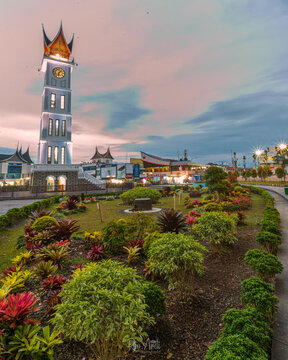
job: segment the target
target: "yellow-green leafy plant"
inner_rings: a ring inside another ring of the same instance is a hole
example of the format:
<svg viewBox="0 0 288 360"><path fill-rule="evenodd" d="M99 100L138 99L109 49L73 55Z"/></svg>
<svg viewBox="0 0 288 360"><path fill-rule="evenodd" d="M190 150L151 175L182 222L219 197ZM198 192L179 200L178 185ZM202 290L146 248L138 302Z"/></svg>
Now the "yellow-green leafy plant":
<svg viewBox="0 0 288 360"><path fill-rule="evenodd" d="M128 264L135 263L139 258L141 254L141 248L139 246L136 246L132 247L123 247L126 251L128 255Z"/></svg>
<svg viewBox="0 0 288 360"><path fill-rule="evenodd" d="M2 298L11 292L19 289L24 287L25 283L31 278L32 274L30 271L26 270L19 270L21 271L9 273L5 278L1 279L2 284L3 284L0 291L0 298Z"/></svg>
<svg viewBox="0 0 288 360"><path fill-rule="evenodd" d="M25 264L29 263L32 259L33 258L33 254L31 250L24 252L22 252L10 261L13 263L17 265L21 264L19 263Z"/></svg>

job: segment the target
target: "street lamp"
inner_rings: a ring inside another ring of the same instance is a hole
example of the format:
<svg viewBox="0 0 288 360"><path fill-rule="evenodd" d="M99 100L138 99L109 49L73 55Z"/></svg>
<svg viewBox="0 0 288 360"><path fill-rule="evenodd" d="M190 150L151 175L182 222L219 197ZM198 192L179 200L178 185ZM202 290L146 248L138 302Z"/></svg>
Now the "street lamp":
<svg viewBox="0 0 288 360"><path fill-rule="evenodd" d="M283 143L282 143L278 145L279 149L281 150L285 150L287 147L287 145Z"/></svg>
<svg viewBox="0 0 288 360"><path fill-rule="evenodd" d="M263 151L262 149L256 149L254 153L253 157L255 160L255 168L256 166L256 158L257 156L258 164L259 167L259 157L262 155Z"/></svg>

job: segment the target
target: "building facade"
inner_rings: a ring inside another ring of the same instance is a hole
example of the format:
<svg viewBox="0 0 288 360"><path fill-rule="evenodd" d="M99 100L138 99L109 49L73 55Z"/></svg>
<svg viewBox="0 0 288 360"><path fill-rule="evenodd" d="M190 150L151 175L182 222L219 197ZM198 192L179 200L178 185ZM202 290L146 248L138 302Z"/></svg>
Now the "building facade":
<svg viewBox="0 0 288 360"><path fill-rule="evenodd" d="M188 160L179 160L167 159L163 158L143 152L140 152L144 168L144 173L150 181L157 182L165 184L186 183L192 183L196 181L201 181L204 171L210 166L199 164L195 164Z"/></svg>
<svg viewBox="0 0 288 360"><path fill-rule="evenodd" d="M14 153L10 154L0 154L0 185L23 185L30 181L31 174L33 167L33 162L30 157L29 147L26 152L22 153L22 150L17 148Z"/></svg>
<svg viewBox="0 0 288 360"><path fill-rule="evenodd" d="M71 41L67 44L63 31L61 22L59 31L52 41L47 36L43 26L44 53L41 67L41 71L44 72L44 85L42 97L42 110L40 128L40 136L38 148L38 164L71 164L72 160L72 144L71 127L72 123L71 102L71 76L74 65L74 60L71 56L73 44L73 36Z"/></svg>

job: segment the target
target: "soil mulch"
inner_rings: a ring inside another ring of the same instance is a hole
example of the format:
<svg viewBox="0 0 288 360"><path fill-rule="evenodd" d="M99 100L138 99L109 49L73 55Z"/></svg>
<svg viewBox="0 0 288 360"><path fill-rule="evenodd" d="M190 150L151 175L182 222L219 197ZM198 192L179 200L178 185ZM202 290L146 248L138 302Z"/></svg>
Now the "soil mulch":
<svg viewBox="0 0 288 360"><path fill-rule="evenodd" d="M175 359L188 360L202 360L210 344L218 338L223 326L221 319L226 310L234 307L241 308L240 297L240 283L254 274L252 270L243 263L244 255L250 249L257 247L255 238L259 230L256 226L244 225L238 227L238 242L221 254L215 253L214 249L208 247L208 251L205 260L206 271L202 277L196 278L193 284L193 291L186 290L186 292L181 294L176 290L169 291L166 283L162 281L157 282L166 295L167 310L165 315L156 320L156 324L148 329L148 340L142 345L136 344L137 350L132 352L128 356L129 360L145 359L150 360ZM77 360L88 359L91 354L88 347L83 344L72 341L66 341L55 348L55 359L62 360ZM86 257L88 251L85 247L84 241L72 239L69 249L71 250L71 259L81 256ZM38 315L41 320L42 325L46 325L49 319L48 308L45 297L41 297L42 309ZM39 296L39 281L32 281L28 285L26 290L32 291ZM140 275L145 267L145 258L134 267ZM68 277L71 272L71 263L60 272ZM123 254L112 259L127 263L127 256Z"/></svg>

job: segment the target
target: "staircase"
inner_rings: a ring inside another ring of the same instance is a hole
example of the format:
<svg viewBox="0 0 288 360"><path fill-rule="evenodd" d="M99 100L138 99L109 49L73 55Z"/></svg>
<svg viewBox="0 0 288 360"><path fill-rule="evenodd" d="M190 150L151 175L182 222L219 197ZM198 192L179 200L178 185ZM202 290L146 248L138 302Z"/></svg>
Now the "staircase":
<svg viewBox="0 0 288 360"><path fill-rule="evenodd" d="M78 179L86 180L88 182L93 185L96 185L99 189L104 190L106 189L106 182L102 180L100 180L88 173L83 171L83 169L80 165L78 173Z"/></svg>

